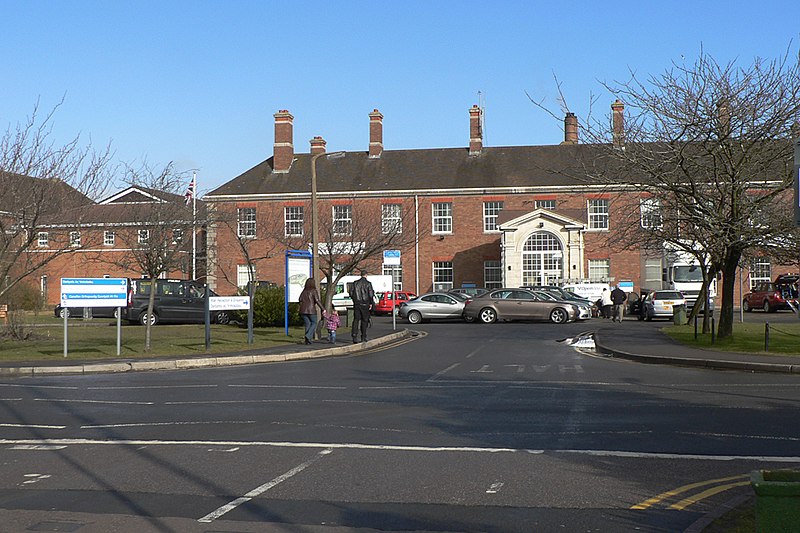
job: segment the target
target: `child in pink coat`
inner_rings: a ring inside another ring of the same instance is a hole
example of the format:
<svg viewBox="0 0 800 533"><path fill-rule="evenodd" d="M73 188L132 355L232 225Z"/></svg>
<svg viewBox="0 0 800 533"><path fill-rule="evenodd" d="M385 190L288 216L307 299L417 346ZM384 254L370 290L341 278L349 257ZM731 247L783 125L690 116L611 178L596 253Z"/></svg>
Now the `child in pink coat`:
<svg viewBox="0 0 800 533"><path fill-rule="evenodd" d="M329 334L328 337L329 343L334 344L336 343L336 331L340 324L340 318L337 312L335 310L331 312L323 312L323 316L325 320L325 326L327 329Z"/></svg>

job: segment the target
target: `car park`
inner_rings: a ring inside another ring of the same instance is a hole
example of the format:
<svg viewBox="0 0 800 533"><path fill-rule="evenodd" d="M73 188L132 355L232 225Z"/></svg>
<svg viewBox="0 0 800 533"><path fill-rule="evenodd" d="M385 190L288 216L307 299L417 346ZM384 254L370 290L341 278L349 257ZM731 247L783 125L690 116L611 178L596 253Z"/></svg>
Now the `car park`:
<svg viewBox="0 0 800 533"><path fill-rule="evenodd" d="M413 324L417 324L421 322L436 319L458 319L463 318L464 305L467 300L465 296L458 294L439 292L433 292L424 294L412 300L402 303L398 310L398 316L407 320Z"/></svg>
<svg viewBox="0 0 800 533"><path fill-rule="evenodd" d="M742 303L742 308L745 312L749 312L755 309L761 309L765 312L772 312L784 309L798 308L798 280L800 280L800 276L785 274L777 277L774 282L763 282L756 284L750 292L744 295Z"/></svg>
<svg viewBox="0 0 800 533"><path fill-rule="evenodd" d="M205 323L205 285L199 282L189 280L161 279L155 280L156 290L152 315L148 315L147 311L151 288L154 282L149 279L132 279L130 285L129 307L123 309L123 318L131 323L145 324L149 321L153 325L160 323ZM227 311L216 311L211 313L211 322L222 324L226 324L231 320ZM209 295L216 296L214 292L209 289Z"/></svg>
<svg viewBox="0 0 800 533"><path fill-rule="evenodd" d="M479 320L484 323L493 323L499 320L548 320L554 323L564 323L576 320L579 315L579 310L577 305L567 302L548 299L529 290L518 288L505 288L493 290L473 299L468 300L464 308L465 319Z"/></svg>
<svg viewBox="0 0 800 533"><path fill-rule="evenodd" d="M658 290L650 292L640 305L640 309L639 320L651 320L654 318L672 318L675 306L680 305L686 306L686 300L681 292L672 290Z"/></svg>
<svg viewBox="0 0 800 533"><path fill-rule="evenodd" d="M390 314L394 309L398 309L402 303L416 298L416 296L413 292L403 291L388 291L384 292L376 293L377 302L374 309L376 314Z"/></svg>
<svg viewBox="0 0 800 533"><path fill-rule="evenodd" d="M459 288L455 288L448 290L449 293L453 293L460 294L470 297L474 297L479 296L488 292L488 289L480 287L463 287Z"/></svg>

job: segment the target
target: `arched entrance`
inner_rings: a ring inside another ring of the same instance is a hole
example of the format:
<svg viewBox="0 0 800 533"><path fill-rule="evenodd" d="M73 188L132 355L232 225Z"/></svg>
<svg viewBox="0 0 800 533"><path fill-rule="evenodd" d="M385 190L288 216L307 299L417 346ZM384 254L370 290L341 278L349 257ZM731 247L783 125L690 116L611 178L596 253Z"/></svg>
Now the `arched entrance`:
<svg viewBox="0 0 800 533"><path fill-rule="evenodd" d="M561 243L557 237L551 233L544 231L540 231L530 235L524 243L522 257L522 286L537 285L550 285L560 283L563 278L563 251Z"/></svg>

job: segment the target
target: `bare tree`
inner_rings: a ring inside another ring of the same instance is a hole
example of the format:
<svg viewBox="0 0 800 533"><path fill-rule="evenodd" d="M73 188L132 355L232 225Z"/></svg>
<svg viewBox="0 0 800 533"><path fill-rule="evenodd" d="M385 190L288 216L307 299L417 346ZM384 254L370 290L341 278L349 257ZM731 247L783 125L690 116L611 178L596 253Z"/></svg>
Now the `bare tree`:
<svg viewBox="0 0 800 533"><path fill-rule="evenodd" d="M153 198L152 202L129 204L123 204L117 236L129 251L122 257L114 260L115 264L125 269L140 272L150 279L154 280L181 268L191 253L191 234L201 221L194 221L192 208L187 205L181 192L189 181L185 173L175 173L172 162L159 170L155 170L146 163L137 168L127 167L125 180L131 185L142 188L150 193ZM151 349L151 332L155 294L155 286L151 285L145 322L145 352Z"/></svg>
<svg viewBox="0 0 800 533"><path fill-rule="evenodd" d="M721 65L702 51L694 64L675 64L662 74L642 80L634 72L629 81L604 85L625 105L624 130L621 126L621 116L612 114L612 121L589 116L582 124L582 137L599 148L597 159L586 164L584 178L632 190L659 200L663 219L663 226L649 233L653 240L682 244L704 259L707 280L722 272L722 298L718 337L732 336L735 277L740 260L748 250L788 243L795 234L786 198L792 184L793 153L792 128L800 116L800 61L789 52L771 62L757 58L742 68L735 61Z"/></svg>
<svg viewBox="0 0 800 533"><path fill-rule="evenodd" d="M80 146L78 137L60 146L52 139L51 131L53 116L58 106L41 119L37 105L25 122L9 126L0 139L0 281L0 298L17 285L58 257L81 249L82 243L73 237L80 232L83 217L94 203L92 199L101 195L107 186L113 171L110 167L110 148L96 153L90 145Z"/></svg>

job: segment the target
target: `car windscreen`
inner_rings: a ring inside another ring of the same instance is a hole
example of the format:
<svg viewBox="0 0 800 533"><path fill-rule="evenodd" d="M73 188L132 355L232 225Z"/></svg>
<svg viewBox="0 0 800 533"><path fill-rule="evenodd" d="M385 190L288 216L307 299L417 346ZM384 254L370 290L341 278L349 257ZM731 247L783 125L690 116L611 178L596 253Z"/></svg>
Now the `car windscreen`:
<svg viewBox="0 0 800 533"><path fill-rule="evenodd" d="M670 300L683 299L683 295L679 292L675 291L657 291L654 296L654 300Z"/></svg>

